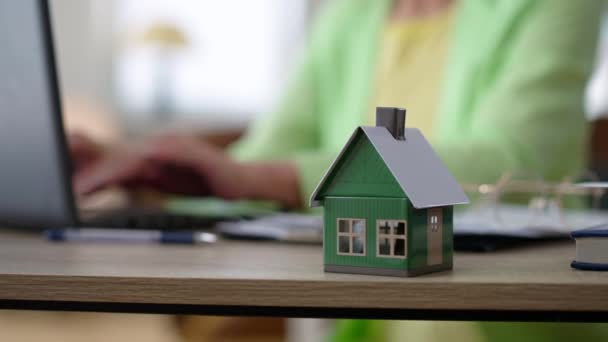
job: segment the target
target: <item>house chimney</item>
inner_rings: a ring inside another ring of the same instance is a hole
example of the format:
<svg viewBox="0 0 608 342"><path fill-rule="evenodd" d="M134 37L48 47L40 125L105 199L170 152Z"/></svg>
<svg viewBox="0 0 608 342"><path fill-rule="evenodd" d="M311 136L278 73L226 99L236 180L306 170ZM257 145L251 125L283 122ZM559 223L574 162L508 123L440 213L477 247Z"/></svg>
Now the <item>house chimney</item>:
<svg viewBox="0 0 608 342"><path fill-rule="evenodd" d="M376 107L376 127L386 127L396 140L405 140L404 132L405 124L406 110L401 108L385 107Z"/></svg>

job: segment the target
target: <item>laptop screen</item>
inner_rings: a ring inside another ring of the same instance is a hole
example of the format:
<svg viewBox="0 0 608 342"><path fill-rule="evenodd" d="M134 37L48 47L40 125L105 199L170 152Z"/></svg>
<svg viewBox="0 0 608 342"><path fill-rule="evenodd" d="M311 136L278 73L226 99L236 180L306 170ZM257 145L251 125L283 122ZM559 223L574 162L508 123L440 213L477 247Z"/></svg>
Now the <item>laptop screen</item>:
<svg viewBox="0 0 608 342"><path fill-rule="evenodd" d="M0 1L0 212L0 225L47 228L76 224L70 183L69 169L61 120L58 88L55 70L48 5L46 1L32 0Z"/></svg>

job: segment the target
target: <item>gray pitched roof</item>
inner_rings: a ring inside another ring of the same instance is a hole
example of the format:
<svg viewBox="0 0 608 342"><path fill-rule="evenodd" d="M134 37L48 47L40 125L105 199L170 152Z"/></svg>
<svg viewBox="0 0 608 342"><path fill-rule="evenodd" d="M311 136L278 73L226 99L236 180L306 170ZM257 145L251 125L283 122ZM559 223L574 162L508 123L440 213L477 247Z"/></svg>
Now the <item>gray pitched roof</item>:
<svg viewBox="0 0 608 342"><path fill-rule="evenodd" d="M381 157L396 180L414 207L419 209L432 207L463 204L468 203L468 198L436 154L430 145L418 129L412 128L405 129L406 140L396 140L385 127L370 127L364 126L356 129L338 156L324 176L311 197L311 206L315 207L320 205L319 191L332 173L348 147L354 140L357 134L364 133Z"/></svg>

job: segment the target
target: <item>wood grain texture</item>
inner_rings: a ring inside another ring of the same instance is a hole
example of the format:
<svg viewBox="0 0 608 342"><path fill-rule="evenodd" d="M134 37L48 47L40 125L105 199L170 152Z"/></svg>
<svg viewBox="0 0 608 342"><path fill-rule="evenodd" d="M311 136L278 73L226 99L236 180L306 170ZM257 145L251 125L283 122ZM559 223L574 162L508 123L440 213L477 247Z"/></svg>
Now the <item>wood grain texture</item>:
<svg viewBox="0 0 608 342"><path fill-rule="evenodd" d="M37 235L0 232L0 300L72 301L85 302L254 306L346 308L381 308L404 309L600 311L608 312L608 273L575 271L568 266L574 254L574 245L569 243L539 246L489 254L456 253L454 270L412 278L400 278L326 273L322 272L322 252L320 246L251 242L224 242L206 246L103 245L83 244L59 244L47 242Z"/></svg>

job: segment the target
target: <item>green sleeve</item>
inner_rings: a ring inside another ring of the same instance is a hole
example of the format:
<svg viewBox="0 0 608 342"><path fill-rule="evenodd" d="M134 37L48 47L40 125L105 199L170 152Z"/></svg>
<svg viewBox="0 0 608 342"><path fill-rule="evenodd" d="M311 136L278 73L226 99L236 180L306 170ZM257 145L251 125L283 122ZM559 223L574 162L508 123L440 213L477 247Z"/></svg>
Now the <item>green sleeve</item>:
<svg viewBox="0 0 608 342"><path fill-rule="evenodd" d="M229 148L229 154L242 161L259 160L286 160L293 161L298 173L303 204L307 207L309 197L323 174L337 155L337 151L326 150L320 139L322 124L320 118L323 112L322 97L319 93L322 83L323 70L327 67L328 56L338 29L344 20L346 9L350 6L348 1L333 1L328 4L315 23L308 42L308 47L298 68L282 99L274 111L256 121L243 138Z"/></svg>
<svg viewBox="0 0 608 342"><path fill-rule="evenodd" d="M531 2L530 10L522 13L512 30L504 56L484 72L492 74L494 68L501 70L498 77L488 89L476 89L472 101L471 112L456 114L464 118L471 115L471 127L461 133L453 132L448 139L437 141L434 147L458 180L462 182L495 182L506 170L531 172L549 179L558 179L566 175L575 175L583 166L587 125L583 113L583 100L584 88L592 67L602 1L539 0ZM468 40L474 36L469 32Z"/></svg>
<svg viewBox="0 0 608 342"><path fill-rule="evenodd" d="M229 151L232 156L242 161L261 160L288 160L293 162L297 169L300 186L300 192L303 204L308 203L308 196L312 193L323 173L335 157L335 153L323 151L319 142L318 113L314 82L314 60L311 56L307 58L299 69L295 81L288 90L278 108L274 111L258 120L242 139L230 147Z"/></svg>

